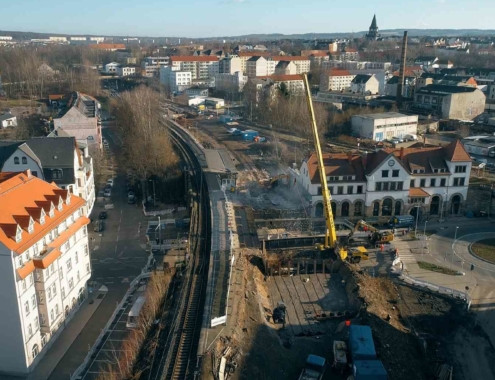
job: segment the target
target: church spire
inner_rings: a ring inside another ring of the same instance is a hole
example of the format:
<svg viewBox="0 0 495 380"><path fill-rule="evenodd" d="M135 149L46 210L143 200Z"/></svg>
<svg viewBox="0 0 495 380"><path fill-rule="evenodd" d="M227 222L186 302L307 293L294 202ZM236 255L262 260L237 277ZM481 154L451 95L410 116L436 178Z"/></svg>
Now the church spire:
<svg viewBox="0 0 495 380"><path fill-rule="evenodd" d="M376 14L374 14L370 28L371 29L378 29L377 27Z"/></svg>
<svg viewBox="0 0 495 380"><path fill-rule="evenodd" d="M376 15L374 15L372 21L372 22L369 28L369 31L366 36L369 40L376 40L379 38L378 29L376 18Z"/></svg>

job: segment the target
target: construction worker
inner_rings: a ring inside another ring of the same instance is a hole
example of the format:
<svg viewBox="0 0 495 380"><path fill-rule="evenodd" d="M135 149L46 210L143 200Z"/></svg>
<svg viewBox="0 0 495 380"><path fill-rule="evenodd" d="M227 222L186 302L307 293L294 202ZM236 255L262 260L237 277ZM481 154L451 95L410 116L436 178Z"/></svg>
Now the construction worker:
<svg viewBox="0 0 495 380"><path fill-rule="evenodd" d="M383 252L384 250L384 244L382 244L384 243L380 244L380 251Z"/></svg>

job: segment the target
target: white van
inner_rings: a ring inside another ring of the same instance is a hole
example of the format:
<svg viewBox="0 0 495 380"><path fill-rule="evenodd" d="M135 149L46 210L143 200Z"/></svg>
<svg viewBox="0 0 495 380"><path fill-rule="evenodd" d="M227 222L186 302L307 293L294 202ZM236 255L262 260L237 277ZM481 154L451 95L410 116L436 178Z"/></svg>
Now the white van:
<svg viewBox="0 0 495 380"><path fill-rule="evenodd" d="M406 136L405 134L403 138L404 140L405 141L416 141L418 140L417 135L413 134L406 134Z"/></svg>

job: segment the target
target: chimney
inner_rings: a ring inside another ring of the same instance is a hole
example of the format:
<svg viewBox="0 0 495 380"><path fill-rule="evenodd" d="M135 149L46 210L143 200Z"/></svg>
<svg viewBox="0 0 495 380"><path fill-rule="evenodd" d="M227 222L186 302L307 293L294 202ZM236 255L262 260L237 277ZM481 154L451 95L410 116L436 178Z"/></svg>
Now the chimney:
<svg viewBox="0 0 495 380"><path fill-rule="evenodd" d="M348 161L350 163L352 163L352 152L349 151L347 155Z"/></svg>
<svg viewBox="0 0 495 380"><path fill-rule="evenodd" d="M368 154L367 151L364 151L364 155L362 157L362 161L364 170L366 170L367 166L367 158Z"/></svg>
<svg viewBox="0 0 495 380"><path fill-rule="evenodd" d="M407 44L407 31L404 31L403 43L402 45L401 60L399 74L399 82L397 88L397 92L396 97L399 108L402 104L403 90L405 75L406 62Z"/></svg>
<svg viewBox="0 0 495 380"><path fill-rule="evenodd" d="M400 159L403 160L404 156L404 147L401 147L400 152Z"/></svg>

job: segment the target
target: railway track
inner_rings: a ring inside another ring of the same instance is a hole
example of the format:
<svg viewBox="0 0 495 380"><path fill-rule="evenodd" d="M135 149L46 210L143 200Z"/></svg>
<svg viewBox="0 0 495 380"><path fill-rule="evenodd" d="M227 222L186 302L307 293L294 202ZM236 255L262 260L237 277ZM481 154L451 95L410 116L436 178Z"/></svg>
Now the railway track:
<svg viewBox="0 0 495 380"><path fill-rule="evenodd" d="M198 146L189 147L191 143L181 129L170 125L170 133L172 140L187 164L191 173L191 186L193 190L193 207L191 215L190 244L189 254L191 258L182 280L182 288L179 294L173 316L170 320L170 324L157 341L157 347L148 376L149 380L182 379L192 378L198 361L196 356L201 326L207 280L209 256L209 232L208 228L209 208L208 194L203 178L200 161L197 156Z"/></svg>

